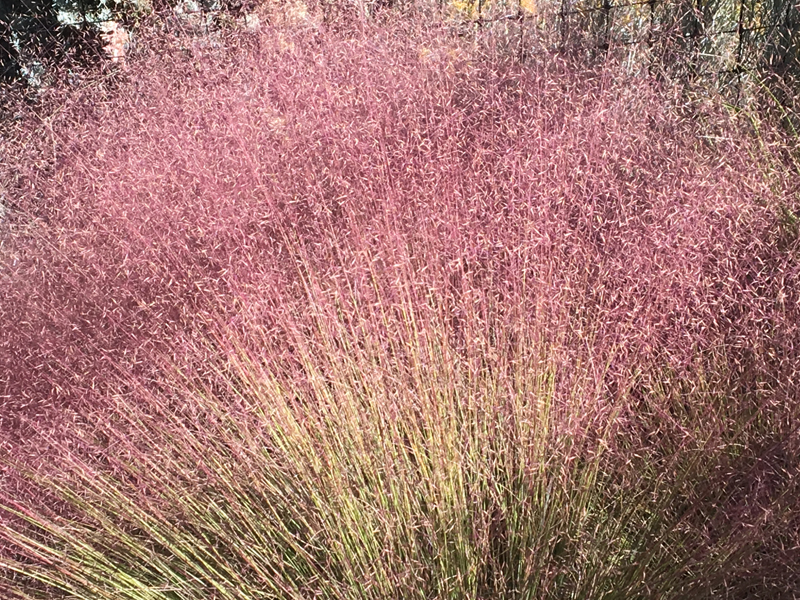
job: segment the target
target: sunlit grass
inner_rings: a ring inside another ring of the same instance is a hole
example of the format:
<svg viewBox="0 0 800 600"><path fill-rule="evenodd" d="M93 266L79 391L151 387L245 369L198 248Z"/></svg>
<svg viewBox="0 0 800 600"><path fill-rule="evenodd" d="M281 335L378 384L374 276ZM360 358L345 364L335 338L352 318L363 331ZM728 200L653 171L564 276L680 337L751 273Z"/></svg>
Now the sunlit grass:
<svg viewBox="0 0 800 600"><path fill-rule="evenodd" d="M343 598L454 599L790 598L798 588L790 569L798 557L796 354L797 242L781 233L780 210L792 201L787 166L713 102L689 104L654 80L624 79L620 69L578 72L561 64L526 66L408 21L337 37L315 30L265 31L218 48L187 45L156 69L146 62L97 102L71 95L44 125L41 145L14 153L16 202L3 251L3 479L0 488L0 591L10 598L161 599ZM713 145L696 134L700 128L730 127Z"/></svg>

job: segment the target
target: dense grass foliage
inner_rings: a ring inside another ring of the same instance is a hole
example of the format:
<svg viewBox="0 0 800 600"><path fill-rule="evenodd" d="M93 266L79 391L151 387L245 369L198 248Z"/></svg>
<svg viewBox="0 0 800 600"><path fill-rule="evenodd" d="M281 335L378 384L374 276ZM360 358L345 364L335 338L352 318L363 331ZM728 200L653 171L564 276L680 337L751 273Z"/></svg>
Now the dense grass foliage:
<svg viewBox="0 0 800 600"><path fill-rule="evenodd" d="M332 33L311 25L218 39L219 43L152 40L154 54L110 87L63 95L49 116L18 125L29 145L6 149L4 202L12 206L2 223L0 328L3 450L0 490L0 591L8 598L160 599L343 598L793 598L800 590L798 382L797 189L790 148L745 115L728 115L713 100L690 98L660 82L629 78L615 65L586 73L560 63L524 67L435 29L407 21Z"/></svg>

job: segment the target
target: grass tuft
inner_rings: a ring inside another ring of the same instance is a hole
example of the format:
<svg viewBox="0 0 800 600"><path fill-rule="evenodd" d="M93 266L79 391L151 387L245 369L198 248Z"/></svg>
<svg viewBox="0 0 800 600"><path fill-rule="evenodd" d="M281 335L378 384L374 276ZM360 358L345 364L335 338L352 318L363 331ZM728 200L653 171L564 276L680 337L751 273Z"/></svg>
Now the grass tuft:
<svg viewBox="0 0 800 600"><path fill-rule="evenodd" d="M152 599L355 598L446 599L793 598L800 590L793 568L798 562L798 244L786 206L793 206L792 164L782 159L785 148L750 130L714 100L688 102L662 82L624 76L620 66L581 72L561 62L522 65L410 18L333 33L313 23L221 38L216 45L163 37L148 41L161 62L131 60L114 87L55 96L60 109L19 126L31 145L10 150L3 169L8 210L0 250L0 387L1 393L0 590L8 598Z"/></svg>

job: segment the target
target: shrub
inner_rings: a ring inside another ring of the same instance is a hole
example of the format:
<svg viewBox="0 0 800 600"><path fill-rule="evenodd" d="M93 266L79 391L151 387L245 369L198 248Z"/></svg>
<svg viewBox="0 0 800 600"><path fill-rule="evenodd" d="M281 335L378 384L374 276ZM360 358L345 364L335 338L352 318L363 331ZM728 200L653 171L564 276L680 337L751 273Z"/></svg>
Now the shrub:
<svg viewBox="0 0 800 600"><path fill-rule="evenodd" d="M153 39L160 62L133 63L115 89L63 97L61 111L27 130L40 145L10 153L7 194L14 199L4 236L2 313L5 476L0 493L0 588L11 598L775 598L796 595L798 446L796 393L797 239L786 225L795 192L775 148L709 100L690 102L650 80L625 79L621 67L582 72L564 63L520 66L410 19L331 34L314 24L222 39L218 45Z"/></svg>

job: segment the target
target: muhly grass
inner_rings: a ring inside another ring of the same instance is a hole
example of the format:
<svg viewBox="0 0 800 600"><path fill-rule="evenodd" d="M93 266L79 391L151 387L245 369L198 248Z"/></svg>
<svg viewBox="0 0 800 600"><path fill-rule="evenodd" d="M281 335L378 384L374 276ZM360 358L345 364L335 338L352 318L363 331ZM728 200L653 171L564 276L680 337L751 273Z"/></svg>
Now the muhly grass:
<svg viewBox="0 0 800 600"><path fill-rule="evenodd" d="M797 239L790 226L797 199L783 145L716 106L612 66L587 72L563 65L522 65L412 20L333 35L316 26L271 30L204 48L190 42L130 70L111 90L93 89L60 98L60 110L27 126L31 148L10 153L7 190L17 200L3 238L3 476L0 486L0 591L10 598L157 599L346 598L793 598L798 592L798 444L796 395Z"/></svg>

